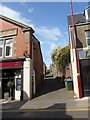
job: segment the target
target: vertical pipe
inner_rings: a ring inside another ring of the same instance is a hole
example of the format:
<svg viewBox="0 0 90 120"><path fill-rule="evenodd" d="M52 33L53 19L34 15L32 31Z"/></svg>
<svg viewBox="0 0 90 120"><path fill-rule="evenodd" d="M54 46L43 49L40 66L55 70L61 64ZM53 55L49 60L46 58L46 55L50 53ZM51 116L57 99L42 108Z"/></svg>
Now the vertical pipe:
<svg viewBox="0 0 90 120"><path fill-rule="evenodd" d="M78 59L79 61L78 56L76 46L76 38L75 34L74 21L73 13L72 0L70 2L70 11L71 15L72 29L72 33L74 40L73 40L75 52L76 62L77 76L78 87L79 93L79 98L82 98L82 91L81 82L79 68L79 63Z"/></svg>

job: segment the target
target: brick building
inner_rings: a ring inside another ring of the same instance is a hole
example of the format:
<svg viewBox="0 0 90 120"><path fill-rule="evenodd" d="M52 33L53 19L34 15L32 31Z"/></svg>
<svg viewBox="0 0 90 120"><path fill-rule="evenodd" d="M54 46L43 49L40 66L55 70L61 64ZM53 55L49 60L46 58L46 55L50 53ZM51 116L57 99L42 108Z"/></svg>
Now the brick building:
<svg viewBox="0 0 90 120"><path fill-rule="evenodd" d="M30 27L17 21L11 19L7 17L0 15L0 25L1 23L0 30L0 77L0 81L2 89L2 96L0 97L4 98L4 93L9 91L7 87L7 83L10 79L11 80L14 82L14 86L13 90L12 95L15 99L24 100L28 99L32 99L34 95L38 92L42 84L43 68L43 59L41 50L40 46L40 42L38 40L34 35L34 30Z"/></svg>
<svg viewBox="0 0 90 120"><path fill-rule="evenodd" d="M76 41L76 45L78 60L77 59L78 63L78 67L79 71L77 71L76 59L75 55L74 38L74 36L72 34L72 26L71 17L69 14L68 19L68 27L69 37L69 41L71 48L70 47L71 51L70 49L71 55L71 60L72 72L72 76L74 89L75 97L80 98L86 96L90 96L90 57L88 53L89 53L90 47L90 6L86 7L83 13L73 15L74 19L74 25ZM76 78L78 78L78 75L80 75L80 81Z"/></svg>
<svg viewBox="0 0 90 120"><path fill-rule="evenodd" d="M45 63L43 63L43 76L45 79L46 75L46 70L47 68Z"/></svg>

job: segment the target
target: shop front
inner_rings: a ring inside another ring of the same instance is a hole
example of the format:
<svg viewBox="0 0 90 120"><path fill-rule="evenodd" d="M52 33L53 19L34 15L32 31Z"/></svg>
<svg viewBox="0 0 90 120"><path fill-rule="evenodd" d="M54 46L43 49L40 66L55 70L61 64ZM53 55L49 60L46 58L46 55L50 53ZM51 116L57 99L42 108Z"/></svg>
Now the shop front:
<svg viewBox="0 0 90 120"><path fill-rule="evenodd" d="M0 96L1 96L2 99L6 99L5 98L6 93L9 98L10 96L10 90L8 86L7 85L8 82L11 81L13 82L13 85L11 93L12 98L15 99L16 95L15 96L16 92L14 91L17 91L18 92L19 90L19 97L21 101L23 98L22 89L23 91L23 65L24 59L13 59L9 60L11 59L7 60L0 61L0 81L1 85L0 87L1 91L2 91Z"/></svg>
<svg viewBox="0 0 90 120"><path fill-rule="evenodd" d="M80 69L81 79L82 87L82 91L83 97L85 97L90 96L90 59L82 59L84 60L80 60Z"/></svg>

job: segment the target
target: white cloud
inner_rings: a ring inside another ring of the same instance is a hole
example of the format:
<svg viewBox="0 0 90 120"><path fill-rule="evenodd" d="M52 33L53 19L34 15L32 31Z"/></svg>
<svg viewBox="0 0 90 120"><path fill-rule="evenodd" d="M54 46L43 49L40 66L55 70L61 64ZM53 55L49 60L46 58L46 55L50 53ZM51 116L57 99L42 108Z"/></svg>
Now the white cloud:
<svg viewBox="0 0 90 120"><path fill-rule="evenodd" d="M58 46L54 43L51 43L50 46L51 51L57 47Z"/></svg>
<svg viewBox="0 0 90 120"><path fill-rule="evenodd" d="M15 20L30 26L33 27L34 27L34 24L32 24L30 19L26 19L24 16L23 18L21 13L10 8L6 6L0 5L0 14L1 14Z"/></svg>
<svg viewBox="0 0 90 120"><path fill-rule="evenodd" d="M34 9L35 8L32 8L28 9L28 12L32 13Z"/></svg>
<svg viewBox="0 0 90 120"><path fill-rule="evenodd" d="M40 26L42 27L36 28L35 29L37 33L38 34L44 37L45 39L50 40L56 40L54 41L58 40L61 35L61 34L60 30L56 27L51 28L44 26Z"/></svg>
<svg viewBox="0 0 90 120"><path fill-rule="evenodd" d="M46 44L48 49L49 46L48 52L44 50L43 53L44 60L45 60L48 66L49 66L50 62L51 64L51 60L50 58L52 50L56 47L57 47L57 44L53 43L55 42L50 42L50 41L54 41L56 42L61 37L61 33L58 27L53 27L53 28L45 26L38 27L31 23L33 22L31 20L24 17L23 18L23 14L8 7L3 5L0 5L0 14L1 14L15 20L30 26L33 28L34 28L35 32L36 34L37 32L37 36L38 35L42 38L44 38L42 39L46 41L40 41L41 45ZM31 12L33 11L33 9L30 11L28 12ZM46 40L51 40L49 41L48 41Z"/></svg>
<svg viewBox="0 0 90 120"><path fill-rule="evenodd" d="M61 33L59 29L60 28L55 27L51 28L46 26L37 27L33 24L31 20L24 17L23 18L23 14L8 7L3 5L0 5L0 14L1 14L15 20L25 24L28 25L34 29L37 34L43 37L45 38L43 39L50 40L56 40L54 41L58 40L61 35ZM33 10L33 8L29 9L29 12L32 12Z"/></svg>

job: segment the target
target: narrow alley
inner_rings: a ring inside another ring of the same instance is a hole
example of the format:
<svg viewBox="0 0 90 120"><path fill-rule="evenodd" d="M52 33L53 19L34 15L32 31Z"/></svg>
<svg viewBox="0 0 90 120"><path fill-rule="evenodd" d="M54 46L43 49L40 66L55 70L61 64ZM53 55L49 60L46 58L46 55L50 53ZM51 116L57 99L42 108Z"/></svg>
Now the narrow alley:
<svg viewBox="0 0 90 120"><path fill-rule="evenodd" d="M23 105L20 109L40 109L51 108L49 107L54 108L52 107L56 105L58 109L60 107L62 106L57 106L57 104L62 103L68 101L69 104L70 102L70 105L73 98L74 100L73 96L73 92L71 91L67 91L65 87L64 89L64 84L60 81L61 80L57 78L55 79L52 77L47 77L44 81L41 91L37 94L35 98L29 101Z"/></svg>

